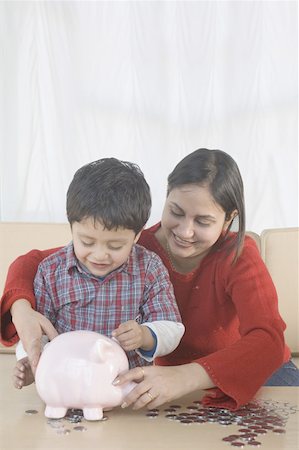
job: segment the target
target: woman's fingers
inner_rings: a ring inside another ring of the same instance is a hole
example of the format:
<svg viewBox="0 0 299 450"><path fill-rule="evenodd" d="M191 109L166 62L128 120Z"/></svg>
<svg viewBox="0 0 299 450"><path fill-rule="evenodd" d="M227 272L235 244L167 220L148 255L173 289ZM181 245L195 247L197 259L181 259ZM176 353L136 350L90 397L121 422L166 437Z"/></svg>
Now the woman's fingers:
<svg viewBox="0 0 299 450"><path fill-rule="evenodd" d="M114 385L121 385L131 381L134 381L138 383L143 380L145 376L145 372L144 368L140 367L136 367L123 373L119 375L118 376L113 382Z"/></svg>
<svg viewBox="0 0 299 450"><path fill-rule="evenodd" d="M56 330L51 322L44 316L40 315L41 317L40 324L44 334L48 337L50 341L55 338L58 334L57 330Z"/></svg>
<svg viewBox="0 0 299 450"><path fill-rule="evenodd" d="M40 357L41 351L41 339L39 336L38 338L32 339L30 343L27 346L27 352L31 367L33 373L35 374L38 362Z"/></svg>
<svg viewBox="0 0 299 450"><path fill-rule="evenodd" d="M133 409L138 409L146 406L151 402L153 401L153 395L149 393L150 389L149 385L146 381L142 381L126 396L122 405L120 406L123 408L133 405Z"/></svg>

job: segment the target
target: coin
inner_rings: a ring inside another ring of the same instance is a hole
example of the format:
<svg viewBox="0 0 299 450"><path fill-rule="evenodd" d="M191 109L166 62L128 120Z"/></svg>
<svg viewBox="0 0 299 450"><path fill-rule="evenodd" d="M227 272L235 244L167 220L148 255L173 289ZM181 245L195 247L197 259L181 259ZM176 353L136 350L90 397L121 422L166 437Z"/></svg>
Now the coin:
<svg viewBox="0 0 299 450"><path fill-rule="evenodd" d="M228 442L231 442L237 440L239 437L239 435L230 435L225 437L221 440Z"/></svg>
<svg viewBox="0 0 299 450"><path fill-rule="evenodd" d="M152 419L157 418L159 414L155 412L150 412L146 413L146 415L147 417Z"/></svg>
<svg viewBox="0 0 299 450"><path fill-rule="evenodd" d="M30 410L26 410L25 413L25 414L29 415L33 415L38 413L38 411L33 409L28 409Z"/></svg>
<svg viewBox="0 0 299 450"><path fill-rule="evenodd" d="M177 419L177 415L175 414L167 414L164 416L168 419L176 420Z"/></svg>
<svg viewBox="0 0 299 450"><path fill-rule="evenodd" d="M192 420L188 419L181 419L180 422L182 424L186 424L184 425L191 424L192 424Z"/></svg>
<svg viewBox="0 0 299 450"><path fill-rule="evenodd" d="M87 431L87 428L83 426L75 426L73 429L76 431L84 432Z"/></svg>
<svg viewBox="0 0 299 450"><path fill-rule="evenodd" d="M106 421L110 418L108 416L104 415L103 416L100 420L99 418L99 421Z"/></svg>
<svg viewBox="0 0 299 450"><path fill-rule="evenodd" d="M60 429L58 428L63 428L64 426L64 424L60 421L56 421L50 420L52 421L47 421L48 424L53 428Z"/></svg>
<svg viewBox="0 0 299 450"><path fill-rule="evenodd" d="M66 435L70 434L71 431L68 429L58 429L57 432L57 434Z"/></svg>

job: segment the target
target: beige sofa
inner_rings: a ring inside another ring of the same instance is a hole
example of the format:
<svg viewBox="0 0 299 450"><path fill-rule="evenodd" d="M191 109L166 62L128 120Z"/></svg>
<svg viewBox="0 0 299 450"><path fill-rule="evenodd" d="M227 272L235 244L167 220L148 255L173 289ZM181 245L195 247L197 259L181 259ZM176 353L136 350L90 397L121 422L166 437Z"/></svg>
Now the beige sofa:
<svg viewBox="0 0 299 450"><path fill-rule="evenodd" d="M299 228L287 228L283 229L271 229L265 230L259 235L255 233L247 232L256 242L263 258L270 272L277 289L279 298L279 308L283 318L287 324L287 329L285 334L286 340L293 354L299 355L299 320L298 265L298 244ZM71 240L70 226L66 223L62 224L46 223L34 223L0 222L0 292L2 293L7 271L10 264L16 257L34 248L45 249L64 245ZM1 347L0 351L12 351L12 348L5 348Z"/></svg>

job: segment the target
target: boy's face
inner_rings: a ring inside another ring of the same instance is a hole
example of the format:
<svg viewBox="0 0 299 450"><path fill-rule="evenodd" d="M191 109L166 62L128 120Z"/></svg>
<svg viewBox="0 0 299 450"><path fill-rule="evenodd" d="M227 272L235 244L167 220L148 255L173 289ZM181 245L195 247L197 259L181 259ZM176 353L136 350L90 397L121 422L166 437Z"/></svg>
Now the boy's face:
<svg viewBox="0 0 299 450"><path fill-rule="evenodd" d="M105 229L99 220L95 223L93 218L88 218L78 222L73 222L72 227L73 244L75 254L80 263L86 267L89 272L96 276L103 277L119 267L126 262L131 251L133 244L138 240L140 233L136 236L133 230L120 228L111 230Z"/></svg>

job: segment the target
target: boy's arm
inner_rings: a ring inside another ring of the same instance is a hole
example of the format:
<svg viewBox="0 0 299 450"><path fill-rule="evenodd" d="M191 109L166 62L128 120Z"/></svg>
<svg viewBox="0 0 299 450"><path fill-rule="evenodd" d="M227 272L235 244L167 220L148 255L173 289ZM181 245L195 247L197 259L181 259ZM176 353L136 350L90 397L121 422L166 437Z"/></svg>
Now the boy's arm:
<svg viewBox="0 0 299 450"><path fill-rule="evenodd" d="M143 352L141 347L135 351L146 360L151 361L155 358L172 352L178 345L185 331L185 327L181 322L181 318L175 298L173 289L168 272L158 255L154 255L147 269L146 280L146 286L144 294L144 301L141 310L142 322L141 326L149 329L155 337L156 342L152 354L149 352Z"/></svg>
<svg viewBox="0 0 299 450"><path fill-rule="evenodd" d="M140 349L135 350L137 353L146 360L150 362L154 360L157 357L166 355L170 353L178 346L181 339L184 333L185 329L184 325L178 322L159 320L160 321L148 322L144 323L140 326L149 329L153 332L156 337L156 346L153 350L153 352L145 352Z"/></svg>

